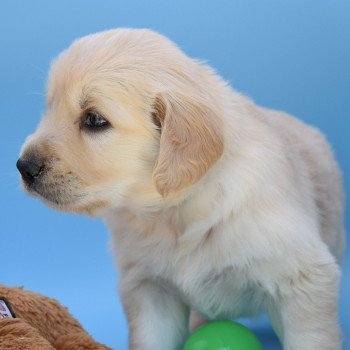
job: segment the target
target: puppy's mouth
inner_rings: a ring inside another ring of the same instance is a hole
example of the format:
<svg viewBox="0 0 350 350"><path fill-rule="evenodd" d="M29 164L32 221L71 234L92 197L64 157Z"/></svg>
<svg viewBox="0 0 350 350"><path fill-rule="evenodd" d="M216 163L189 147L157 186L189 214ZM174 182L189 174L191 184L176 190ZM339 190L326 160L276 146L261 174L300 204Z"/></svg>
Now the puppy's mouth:
<svg viewBox="0 0 350 350"><path fill-rule="evenodd" d="M107 201L100 198L96 198L96 191L90 192L87 186L82 179L81 179L72 172L63 170L61 165L58 159L52 159L42 163L31 160L26 160L20 159L17 163L17 167L21 174L22 180L22 184L27 193L33 196L38 197L46 204L53 208L61 211L82 214L87 214L93 216L99 215L108 205Z"/></svg>
<svg viewBox="0 0 350 350"><path fill-rule="evenodd" d="M29 194L39 197L43 200L48 204L52 206L62 207L73 206L83 198L85 194L77 194L78 186L73 184L75 182L70 180L69 176L61 180L50 179L46 179L47 176L43 176L40 180L36 180L35 182L31 183L26 182L22 177L24 187Z"/></svg>
<svg viewBox="0 0 350 350"><path fill-rule="evenodd" d="M73 205L76 201L84 195L73 194L71 190L67 190L66 186L60 186L54 183L46 182L42 181L41 183L37 182L31 185L25 184L25 187L28 193L39 197L45 201L55 205L60 206Z"/></svg>
<svg viewBox="0 0 350 350"><path fill-rule="evenodd" d="M50 164L40 165L32 161L20 160L17 163L17 167L21 173L22 179L22 183L26 191L33 196L37 196L44 200L48 205L57 207L58 209L62 209L64 207L73 206L85 196L79 192L81 185L79 180L72 172L60 173L55 172L53 168Z"/></svg>

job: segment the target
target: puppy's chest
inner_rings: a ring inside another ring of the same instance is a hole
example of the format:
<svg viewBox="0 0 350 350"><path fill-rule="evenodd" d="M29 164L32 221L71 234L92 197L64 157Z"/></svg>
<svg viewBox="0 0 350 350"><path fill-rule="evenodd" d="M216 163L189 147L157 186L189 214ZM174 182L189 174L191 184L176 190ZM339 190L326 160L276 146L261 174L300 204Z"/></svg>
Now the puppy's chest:
<svg viewBox="0 0 350 350"><path fill-rule="evenodd" d="M125 272L126 268L134 278L154 280L173 290L177 291L181 299L192 308L211 319L249 315L259 311L264 295L258 281L261 275L261 269L254 257L256 253L256 244L253 234L246 234L256 229L248 219L248 224L244 224L236 219L235 223L218 228L206 242L197 242L193 248L181 243L181 239L169 228L164 225L162 229L149 235L142 234L138 231L131 230L129 225L124 225L112 235L119 265Z"/></svg>
<svg viewBox="0 0 350 350"><path fill-rule="evenodd" d="M235 263L234 259L228 261L222 258L220 263L213 261L209 249L199 249L185 253L182 248L167 241L160 240L156 243L146 244L139 241L133 256L128 258L137 261L140 277L150 279L160 283L167 288L177 292L182 300L193 309L211 319L230 317L255 314L256 309L258 293L254 285L253 278L247 269Z"/></svg>
<svg viewBox="0 0 350 350"><path fill-rule="evenodd" d="M255 314L258 309L259 292L255 287L254 283L250 275L242 269L237 266L224 267L221 269L217 270L208 263L206 265L196 266L191 264L187 266L175 267L172 277L166 281L170 288L176 288L184 302L193 309L210 319L218 319L222 318L246 316Z"/></svg>

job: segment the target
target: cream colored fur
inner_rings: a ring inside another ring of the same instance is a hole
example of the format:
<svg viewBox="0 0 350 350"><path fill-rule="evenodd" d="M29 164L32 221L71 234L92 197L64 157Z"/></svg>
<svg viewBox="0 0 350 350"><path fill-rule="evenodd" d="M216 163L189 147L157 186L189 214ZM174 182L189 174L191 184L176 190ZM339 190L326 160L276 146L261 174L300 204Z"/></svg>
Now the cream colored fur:
<svg viewBox="0 0 350 350"><path fill-rule="evenodd" d="M337 263L344 249L343 215L343 200L340 174L328 143L319 131L284 113L261 108L231 88L206 65L188 57L166 38L148 30L119 29L95 34L78 40L53 63L48 84L48 105L42 122L23 147L22 158L45 157L45 168L39 186L28 191L44 199L49 205L62 210L103 216L109 227L120 273L120 290L130 329L130 350L180 350L188 334L189 312L194 310L207 320L223 319L268 312L285 350L341 350L341 337L337 313L339 269ZM95 133L86 133L79 125L87 108L97 109L111 122L112 128ZM196 315L194 322L202 322Z"/></svg>

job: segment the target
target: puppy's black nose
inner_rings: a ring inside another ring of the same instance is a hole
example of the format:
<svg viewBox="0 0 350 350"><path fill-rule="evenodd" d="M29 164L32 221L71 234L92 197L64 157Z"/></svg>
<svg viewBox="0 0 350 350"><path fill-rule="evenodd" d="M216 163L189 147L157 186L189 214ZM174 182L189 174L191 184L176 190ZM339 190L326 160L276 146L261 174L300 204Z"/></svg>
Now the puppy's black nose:
<svg viewBox="0 0 350 350"><path fill-rule="evenodd" d="M19 159L16 164L16 165L18 169L21 174L23 180L29 184L32 184L38 177L41 173L43 169L43 164L37 161L29 160Z"/></svg>

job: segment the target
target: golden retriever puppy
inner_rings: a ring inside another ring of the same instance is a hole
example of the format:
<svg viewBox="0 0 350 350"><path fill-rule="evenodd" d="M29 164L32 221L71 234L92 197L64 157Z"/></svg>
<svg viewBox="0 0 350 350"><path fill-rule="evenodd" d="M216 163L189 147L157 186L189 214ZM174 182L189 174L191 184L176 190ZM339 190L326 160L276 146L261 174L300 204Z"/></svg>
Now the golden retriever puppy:
<svg viewBox="0 0 350 350"><path fill-rule="evenodd" d="M204 319L214 320L268 313L285 350L340 350L341 336L337 313L339 270L337 262L344 248L343 211L343 198L340 174L329 146L319 131L286 114L258 107L250 100L236 92L206 65L188 57L165 37L148 30L118 29L90 35L76 41L53 62L48 82L47 109L35 133L27 139L17 164L28 192L41 198L49 205L60 210L103 216L109 226L120 272L120 290L130 329L129 344L131 350L180 350L188 334L189 312L193 310Z"/></svg>

